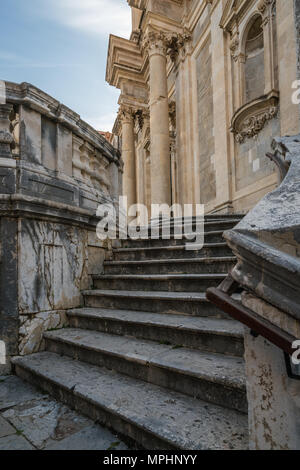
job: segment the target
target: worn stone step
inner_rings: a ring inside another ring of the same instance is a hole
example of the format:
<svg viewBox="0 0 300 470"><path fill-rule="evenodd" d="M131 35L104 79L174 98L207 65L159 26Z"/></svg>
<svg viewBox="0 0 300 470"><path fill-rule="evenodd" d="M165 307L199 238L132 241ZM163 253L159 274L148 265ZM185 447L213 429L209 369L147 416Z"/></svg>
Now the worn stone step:
<svg viewBox="0 0 300 470"><path fill-rule="evenodd" d="M225 273L215 273L211 274L162 274L156 275L152 274L144 275L140 274L136 275L97 275L93 276L93 280L94 288L102 290L110 289L115 290L134 290L180 292L204 292L211 287L217 287L225 278L227 274Z"/></svg>
<svg viewBox="0 0 300 470"><path fill-rule="evenodd" d="M209 316L219 318L229 318L226 314L217 308L206 299L205 293L193 292L182 293L172 292L141 291L93 290L83 291L84 304L86 307L97 308L107 308L140 311L146 311L154 313L159 313L182 314L205 317Z"/></svg>
<svg viewBox="0 0 300 470"><path fill-rule="evenodd" d="M245 214L241 214L235 213L233 214L205 214L204 217L204 221L207 222L217 222L231 220L236 220L240 221L244 216L245 218ZM151 220L151 224L156 225L160 225L165 223L165 220L161 214L159 218L152 218ZM177 224L182 223L182 217L171 217L173 218L167 219L166 219L168 223L169 221L173 224ZM194 216L189 216L185 217L185 220L191 222L195 222L197 218L197 216L193 215Z"/></svg>
<svg viewBox="0 0 300 470"><path fill-rule="evenodd" d="M67 313L71 327L97 331L155 341L167 344L179 345L200 350L242 357L244 352L243 337L243 327L240 323L230 320L208 318L192 317L181 315L164 314L123 310L82 308L68 311Z"/></svg>
<svg viewBox="0 0 300 470"><path fill-rule="evenodd" d="M150 259L186 259L214 257L228 257L232 256L232 252L226 243L205 244L201 250L187 250L185 245L180 244L178 245L154 246L127 248L117 248L112 251L112 260L117 261L138 261Z"/></svg>
<svg viewBox="0 0 300 470"><path fill-rule="evenodd" d="M123 248L156 247L184 245L191 242L195 239L195 233L193 238L188 238L184 236L175 238L172 234L170 238L163 239L162 237L155 239L151 239L150 237L147 239L134 239L120 240ZM205 232L203 240L205 244L210 243L221 243L225 241L223 237L224 231L222 230L216 230L218 231Z"/></svg>
<svg viewBox="0 0 300 470"><path fill-rule="evenodd" d="M69 328L44 334L46 349L54 353L66 355L78 360L119 372L126 375L174 390L211 403L217 404L243 412L247 412L247 405L243 359L189 349L178 346L171 346L134 338L125 337L87 330Z"/></svg>
<svg viewBox="0 0 300 470"><path fill-rule="evenodd" d="M233 267L236 261L236 257L217 257L215 258L202 258L180 259L164 259L160 260L156 259L152 260L130 261L106 261L104 264L104 274L107 275L130 274L166 274L171 273L192 274L223 273L228 273Z"/></svg>
<svg viewBox="0 0 300 470"><path fill-rule="evenodd" d="M182 228L182 231L186 231L190 229L192 231L202 229L206 232L218 230L226 230L234 228L240 221L242 219L233 217L227 219L221 218L220 219L212 218L210 219L204 218L204 224L200 218L196 219L195 216L193 219L187 218L185 221L173 219L165 221L145 227L141 226L141 230L146 231L146 230L151 231L152 228L167 229L170 227L171 231L179 229L177 228Z"/></svg>
<svg viewBox="0 0 300 470"><path fill-rule="evenodd" d="M152 450L184 449L189 450L245 450L248 446L248 433L247 418L244 414L183 395L146 382L137 380L111 371L47 352L42 352L30 356L14 359L16 373L23 379L33 383L65 403L96 421L133 440L141 447Z"/></svg>

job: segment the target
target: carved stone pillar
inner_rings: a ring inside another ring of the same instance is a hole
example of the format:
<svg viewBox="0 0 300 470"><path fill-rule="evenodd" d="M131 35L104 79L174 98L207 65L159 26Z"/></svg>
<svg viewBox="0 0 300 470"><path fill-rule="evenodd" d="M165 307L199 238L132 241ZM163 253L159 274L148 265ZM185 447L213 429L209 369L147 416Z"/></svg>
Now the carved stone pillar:
<svg viewBox="0 0 300 470"><path fill-rule="evenodd" d="M145 44L149 53L150 75L150 125L151 147L151 184L152 204L171 204L170 160L169 114L168 101L168 94L166 64L166 60L167 47L165 38L163 34L159 32L150 32L147 37Z"/></svg>
<svg viewBox="0 0 300 470"><path fill-rule="evenodd" d="M258 3L258 8L262 15L263 21L262 21L264 40L264 63L265 85L265 94L267 94L271 91L275 89L275 78L274 74L275 70L274 61L275 57L274 50L273 31L272 12L272 8L273 0L261 0L259 4Z"/></svg>
<svg viewBox="0 0 300 470"><path fill-rule="evenodd" d="M134 129L134 113L132 109L128 107L121 106L120 111L120 117L122 124L122 156L124 163L123 186L123 195L128 197L128 208L132 205L136 204L137 197L136 196L136 177L135 154Z"/></svg>
<svg viewBox="0 0 300 470"><path fill-rule="evenodd" d="M12 156L11 152L14 142L13 136L11 132L11 119L13 115L13 106L9 104L5 104L0 106L0 157L5 158L9 158Z"/></svg>
<svg viewBox="0 0 300 470"><path fill-rule="evenodd" d="M232 33L232 38L230 44L231 55L233 60L233 70L234 92L234 109L236 110L244 104L245 100L244 74L245 66L245 62L246 58L244 53L240 52L240 42L239 33L237 29Z"/></svg>

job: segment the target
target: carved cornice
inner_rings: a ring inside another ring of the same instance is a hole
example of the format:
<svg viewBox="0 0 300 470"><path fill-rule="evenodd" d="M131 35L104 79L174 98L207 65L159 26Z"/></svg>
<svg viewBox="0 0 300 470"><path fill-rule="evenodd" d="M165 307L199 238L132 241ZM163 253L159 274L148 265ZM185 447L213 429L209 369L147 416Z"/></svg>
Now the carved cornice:
<svg viewBox="0 0 300 470"><path fill-rule="evenodd" d="M131 7L139 9L144 10L146 6L146 0L127 0L128 3Z"/></svg>
<svg viewBox="0 0 300 470"><path fill-rule="evenodd" d="M227 0L223 12L220 23L220 27L225 31L231 33L234 29L242 17L244 16L248 9L252 7L254 1L244 0Z"/></svg>
<svg viewBox="0 0 300 470"><path fill-rule="evenodd" d="M231 132L234 132L236 143L242 144L246 139L256 137L269 121L277 115L279 107L278 104L278 94L274 92L269 95L254 100L240 108L233 116L231 126Z"/></svg>
<svg viewBox="0 0 300 470"><path fill-rule="evenodd" d="M133 40L130 40L111 35L110 36L107 59L106 74L106 81L111 85L121 90L123 79L129 79L144 84L145 80L143 74L143 59L140 48L136 36L137 32L133 32Z"/></svg>

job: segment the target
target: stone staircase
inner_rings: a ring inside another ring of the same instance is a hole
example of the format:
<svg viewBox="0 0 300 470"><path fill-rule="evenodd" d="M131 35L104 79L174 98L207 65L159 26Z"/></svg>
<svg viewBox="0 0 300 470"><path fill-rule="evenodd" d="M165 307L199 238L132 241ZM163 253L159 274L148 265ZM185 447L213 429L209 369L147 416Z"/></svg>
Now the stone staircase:
<svg viewBox="0 0 300 470"><path fill-rule="evenodd" d="M131 445L148 449L200 449L247 449L248 443L247 407L243 358L243 328L206 301L205 292L208 287L218 285L235 262L231 252L222 239L223 231L232 227L239 221L239 217L206 217L205 230L205 247L199 251L186 251L184 239L123 241L122 247L114 250L112 259L105 262L103 273L93 277L94 289L83 293L84 307L69 311L70 328L45 333L46 351L20 358L14 359L15 370L20 377L37 385L60 400L126 437Z"/></svg>

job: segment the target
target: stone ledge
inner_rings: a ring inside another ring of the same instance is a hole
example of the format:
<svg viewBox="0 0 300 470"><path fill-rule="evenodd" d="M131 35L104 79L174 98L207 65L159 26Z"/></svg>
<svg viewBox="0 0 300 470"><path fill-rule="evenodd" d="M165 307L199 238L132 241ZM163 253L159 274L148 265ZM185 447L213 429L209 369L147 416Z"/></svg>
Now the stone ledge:
<svg viewBox="0 0 300 470"><path fill-rule="evenodd" d="M39 220L47 220L56 221L73 225L82 225L80 226L95 228L99 220L96 216L94 211L81 208L82 207L73 206L59 202L50 201L45 199L18 194L14 194L10 195L0 194L0 217L11 217L16 218L20 217L35 218Z"/></svg>

